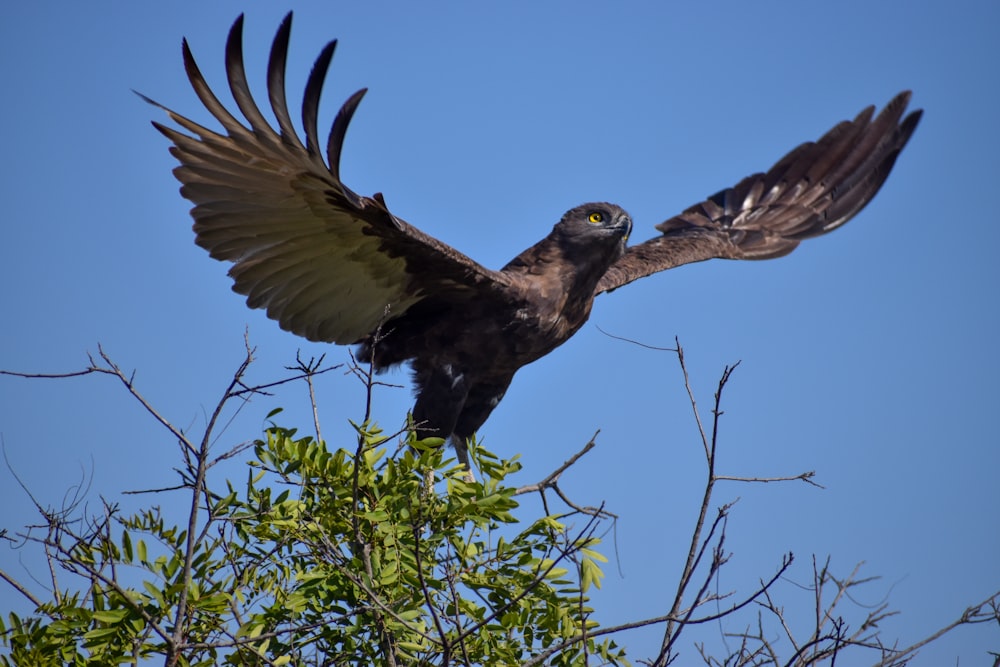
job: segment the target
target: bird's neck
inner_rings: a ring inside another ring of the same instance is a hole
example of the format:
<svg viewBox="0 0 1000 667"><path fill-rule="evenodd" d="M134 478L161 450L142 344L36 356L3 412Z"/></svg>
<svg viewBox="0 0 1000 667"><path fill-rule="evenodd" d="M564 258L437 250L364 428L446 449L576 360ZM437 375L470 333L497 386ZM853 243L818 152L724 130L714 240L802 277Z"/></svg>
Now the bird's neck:
<svg viewBox="0 0 1000 667"><path fill-rule="evenodd" d="M525 292L529 300L546 302L553 311L567 315L567 310L573 311L572 317L587 318L597 283L607 269L607 263L597 254L577 257L586 253L575 253L550 236L520 254L503 267L502 272L508 274Z"/></svg>

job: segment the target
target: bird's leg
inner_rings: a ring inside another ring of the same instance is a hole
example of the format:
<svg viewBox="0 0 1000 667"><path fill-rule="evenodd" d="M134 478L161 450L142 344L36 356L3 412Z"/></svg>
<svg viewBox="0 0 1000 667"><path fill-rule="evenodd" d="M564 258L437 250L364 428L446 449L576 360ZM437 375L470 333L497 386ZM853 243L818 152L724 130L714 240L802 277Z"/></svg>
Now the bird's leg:
<svg viewBox="0 0 1000 667"><path fill-rule="evenodd" d="M512 376L492 382L475 384L468 392L460 414L458 415L452 436L452 441L459 459L471 473L471 468L468 456L468 442L479 429L502 399L512 379Z"/></svg>
<svg viewBox="0 0 1000 667"><path fill-rule="evenodd" d="M456 453L456 456L460 464L462 464L467 470L471 471L468 449L468 442L467 438L452 434L450 441Z"/></svg>
<svg viewBox="0 0 1000 667"><path fill-rule="evenodd" d="M456 434L452 434L450 441L456 453L456 456L460 464L464 467L466 472L464 480L470 483L475 482L475 477L470 462L468 450L468 439L462 436Z"/></svg>
<svg viewBox="0 0 1000 667"><path fill-rule="evenodd" d="M468 469L469 465L465 438L454 436L455 428L469 392L469 384L464 373L459 372L450 364L444 364L429 370L418 369L415 378L418 389L416 402L412 412L414 422L419 425L416 432L417 438L440 437L451 441L456 451L459 461Z"/></svg>

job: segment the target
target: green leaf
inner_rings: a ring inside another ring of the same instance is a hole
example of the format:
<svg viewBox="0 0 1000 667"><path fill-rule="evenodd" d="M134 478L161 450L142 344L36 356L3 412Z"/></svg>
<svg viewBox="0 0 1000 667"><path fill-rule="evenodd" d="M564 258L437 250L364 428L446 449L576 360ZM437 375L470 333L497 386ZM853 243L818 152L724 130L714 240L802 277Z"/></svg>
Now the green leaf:
<svg viewBox="0 0 1000 667"><path fill-rule="evenodd" d="M119 622L129 615L129 611L125 609L119 609L117 610L95 611L92 616L93 620L103 623L107 623L114 624Z"/></svg>
<svg viewBox="0 0 1000 667"><path fill-rule="evenodd" d="M108 628L98 628L84 633L83 639L88 642L117 634L118 630L117 628L112 627Z"/></svg>
<svg viewBox="0 0 1000 667"><path fill-rule="evenodd" d="M124 561L130 564L133 560L133 550L130 536L127 530L122 530L122 549L124 556Z"/></svg>
<svg viewBox="0 0 1000 667"><path fill-rule="evenodd" d="M592 584L600 590L603 577L603 573L593 560L589 558L585 558L581 560L581 591L586 592Z"/></svg>

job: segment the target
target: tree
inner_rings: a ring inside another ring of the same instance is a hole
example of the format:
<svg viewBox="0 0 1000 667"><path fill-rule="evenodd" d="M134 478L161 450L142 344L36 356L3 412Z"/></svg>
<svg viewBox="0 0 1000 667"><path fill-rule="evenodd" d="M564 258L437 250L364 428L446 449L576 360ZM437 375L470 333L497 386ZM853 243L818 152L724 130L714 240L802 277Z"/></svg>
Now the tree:
<svg viewBox="0 0 1000 667"><path fill-rule="evenodd" d="M920 647L959 625L1000 621L1000 592L971 607L941 631L908 648L891 647L879 635L878 622L892 613L886 603L873 609L850 608L850 592L873 581L854 570L845 578L834 577L827 561L812 560L815 623L806 636L794 636L785 610L776 600L775 585L794 563L791 553L742 600L713 592L712 584L730 556L724 545L732 504L712 505L717 482L734 479L715 474L722 393L735 367L726 368L716 390L710 428L704 429L679 344L676 350L702 440L707 468L704 494L675 597L663 616L602 628L587 593L602 584L601 534L616 517L604 508L580 506L559 489L560 478L595 445L596 438L539 483L515 489L504 481L520 467L515 457L506 461L474 444L470 450L477 476L472 480L436 438L416 441L412 424L387 435L371 416L372 369L350 364L368 390L368 412L354 426L357 440L349 447L327 446L315 422L315 438L278 425L276 409L262 438L218 452L211 447L227 404L261 394L266 387L243 384L254 353L247 343L246 354L198 439L193 439L161 416L102 349L85 370L67 375L99 374L114 377L181 445L178 486L156 492L182 492L190 499L186 522L174 526L155 505L128 515L106 500L98 514L86 514L78 499L55 511L31 497L42 518L41 530L18 530L6 539L25 541L45 554L51 575L51 593L44 595L2 570L0 576L36 607L25 619L11 612L0 618L1 663L8 665L87 664L243 665L466 664L514 665L629 664L621 644L629 628L659 623L665 629L661 650L648 663L667 666L679 656L684 628L722 618L739 621L736 646L722 653L700 643L695 649L707 665L811 665L849 654L883 665L904 665ZM211 467L239 455L250 456L245 482L209 479ZM320 361L298 362L294 375L279 382L306 381L331 369ZM518 495L540 493L544 514L525 517ZM787 478L740 478L746 482L814 481L811 472ZM781 656L773 638L783 634L794 653ZM24 377L67 377L3 372Z"/></svg>

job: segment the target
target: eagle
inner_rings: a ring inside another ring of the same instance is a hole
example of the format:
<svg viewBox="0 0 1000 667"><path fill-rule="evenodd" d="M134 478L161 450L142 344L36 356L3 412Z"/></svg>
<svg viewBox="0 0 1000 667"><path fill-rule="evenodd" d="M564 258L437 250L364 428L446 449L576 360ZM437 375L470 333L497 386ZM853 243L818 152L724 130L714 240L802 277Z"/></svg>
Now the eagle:
<svg viewBox="0 0 1000 667"><path fill-rule="evenodd" d="M172 143L181 195L191 201L196 243L217 260L229 262L234 291L245 296L248 307L262 309L284 329L310 340L357 346L357 357L379 371L408 362L413 370L416 401L411 414L418 439L439 437L452 442L460 462L468 466L467 444L502 399L517 371L566 342L588 320L596 296L658 272L711 258L761 260L786 256L804 239L828 233L850 220L875 197L922 117L919 109L903 117L912 93L898 93L877 116L869 106L851 120L840 122L815 142L801 143L766 172L753 174L657 225L658 236L631 246L632 219L622 207L606 202L585 203L566 212L546 237L494 271L391 213L380 192L368 197L353 192L340 178L340 157L348 125L367 89L352 94L337 112L324 148L321 144L317 118L321 91L337 42L332 40L320 51L305 86L301 116L304 142L295 130L286 100L285 74L292 19L290 12L281 23L271 47L267 69L267 98L278 128L267 121L250 91L243 61L242 14L234 22L225 45L225 66L229 87L243 120L224 107L203 78L186 40L181 44L187 76L198 98L225 130L217 132L145 97L168 114L180 129L152 122Z"/></svg>

